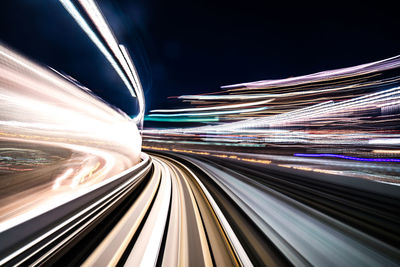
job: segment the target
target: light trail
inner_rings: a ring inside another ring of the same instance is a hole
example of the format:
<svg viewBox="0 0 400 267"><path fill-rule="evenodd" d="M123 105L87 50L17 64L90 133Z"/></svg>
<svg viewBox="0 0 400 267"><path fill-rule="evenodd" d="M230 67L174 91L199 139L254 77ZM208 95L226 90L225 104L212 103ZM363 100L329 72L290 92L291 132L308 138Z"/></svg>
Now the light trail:
<svg viewBox="0 0 400 267"><path fill-rule="evenodd" d="M171 173L164 162L160 162L158 166L161 170L162 176L157 197L152 206L152 208L148 218L149 223L146 224L143 229L143 234L137 239L137 245L132 248L127 259L126 258L125 266L139 266L143 267L148 266L156 266L157 261L159 256L162 242L167 222L172 191Z"/></svg>
<svg viewBox="0 0 400 267"><path fill-rule="evenodd" d="M101 11L93 0L78 0L80 9L70 0L59 0L111 64L133 96L138 98L139 113L133 120L88 94L88 90L74 84L73 79L65 79L56 72L39 66L4 47L0 47L0 141L4 145L0 150L0 265L52 265L115 266L262 266L324 266L351 265L398 266L400 261L399 193L400 187L399 144L400 56L353 67L279 80L262 81L225 86L221 92L201 95L185 95L177 98L193 105L187 108L157 109L145 117L144 92L136 69L126 47L118 43ZM169 122L198 122L198 127L160 129L144 129L144 147L151 155L140 152L141 138L134 122L141 126L144 118L148 121Z"/></svg>
<svg viewBox="0 0 400 267"><path fill-rule="evenodd" d="M256 108L242 109L223 111L204 112L192 113L187 113L167 114L151 114L147 116L150 117L179 117L186 116L190 117L195 116L209 116L227 114L237 114L253 112L262 111L268 108L266 107L260 107Z"/></svg>
<svg viewBox="0 0 400 267"><path fill-rule="evenodd" d="M137 164L140 160L140 152L141 138L137 128L127 116L112 108L54 72L29 61L11 50L0 46L0 141L2 145L2 164L7 164L7 169L1 169L0 230L4 231L62 204L66 203L91 187Z"/></svg>
<svg viewBox="0 0 400 267"><path fill-rule="evenodd" d="M118 74L133 97L136 96L133 90L132 86L129 82L124 73L116 61L111 54L100 40L95 33L90 27L73 3L69 0L60 0L60 1L66 9L76 21L78 24L88 36L110 63Z"/></svg>
<svg viewBox="0 0 400 267"><path fill-rule="evenodd" d="M293 155L299 157L331 157L344 159L351 160L359 161L374 162L400 162L400 159L396 159L390 158L391 159L383 158L365 158L353 157L344 155L330 154L325 153L319 154L309 154L297 153Z"/></svg>
<svg viewBox="0 0 400 267"><path fill-rule="evenodd" d="M301 209L293 208L298 204L291 199L278 193L274 190L261 186L255 186L252 180L234 171L227 171L234 166L225 161L228 166L224 167L217 163L189 158L187 159L206 171L220 186L253 220L263 231L287 256L294 265L330 265L329 261L335 258L335 263L347 264L351 262L356 265L363 263L365 264L373 262L381 265L385 259L375 253L371 253L371 249L367 247L368 241L363 239L368 237L328 217L322 220L318 218L321 214L301 205ZM382 252L389 248L380 247ZM389 265L394 264L389 261Z"/></svg>
<svg viewBox="0 0 400 267"><path fill-rule="evenodd" d="M211 110L230 109L243 107L250 106L256 106L266 104L276 99L267 99L269 100L265 100L247 103L240 104L228 105L206 107L200 108L202 107L196 108L192 108L172 109L160 109L152 110L149 112L154 113L165 113L184 112L202 111Z"/></svg>
<svg viewBox="0 0 400 267"><path fill-rule="evenodd" d="M169 110L153 110L159 115L169 114L174 115L183 115L182 112L188 112L184 115L195 114L201 111L214 112L221 109L229 109L230 106L245 107L258 102L269 101L259 105L266 110L256 110L243 114L219 114L218 123L211 126L205 126L199 131L217 131L232 130L241 131L245 128L299 127L317 127L347 118L353 118L354 122L361 119L360 124L366 116L360 112L366 113L373 108L381 110L381 116L396 113L398 99L400 56L348 68L321 72L304 76L279 80L263 81L224 87L222 92L215 94L183 95L177 98L199 107L178 108ZM154 120L146 116L146 120ZM184 130L190 131L190 128Z"/></svg>
<svg viewBox="0 0 400 267"><path fill-rule="evenodd" d="M60 263L67 258L76 264L80 263L84 266L107 265L184 265L208 266L226 264L237 266L250 266L264 264L275 266L291 264L300 265L331 265L335 263L367 264L391 266L400 260L398 249L392 245L397 236L389 233L398 229L385 224L397 204L377 213L373 204L375 195L383 189L386 195L379 200L385 202L398 198L398 189L385 190L386 185L366 180L360 185L358 180L322 172L317 176L300 177L307 168L293 169L280 166L281 173L274 172L275 167L268 162L268 169L260 168L261 161L247 159L245 155L220 155L219 160L209 160L211 153L199 152L192 156L173 154L152 154L154 172L149 172L151 166L147 164L147 179L138 173L135 178L126 180L123 186L102 196L101 200L91 204L79 213L27 246L32 247L61 230L70 232L75 229L70 238L76 238L84 234L82 241L76 245L79 250L87 250L82 258L71 258L70 251L55 262ZM88 246L85 229L93 229L88 225L100 216L98 212L105 212L112 203L119 203L114 196L118 192L128 192L128 187L135 198L126 197L126 208L103 219L113 221L111 229L99 237L94 236L97 241ZM63 243L53 244L58 238L52 238L50 250L42 256L33 258L35 264L46 263ZM313 201L308 201L301 180L305 179L313 185ZM353 199L338 198L336 194L352 189ZM371 193L366 196L354 189L352 183L357 181L358 186ZM81 218L75 228L63 228L76 218ZM2 263L8 262L18 254L2 259ZM356 228L367 227L369 235ZM332 206L343 213L332 213ZM259 179L249 178L256 174ZM351 224L346 220L352 216ZM383 242L389 235L391 240ZM22 253L24 248L14 253ZM241 158L243 163L236 162Z"/></svg>
<svg viewBox="0 0 400 267"><path fill-rule="evenodd" d="M82 29L88 36L110 63L124 83L132 96L137 98L139 109L139 113L134 119L137 124L142 127L145 109L145 102L143 90L139 77L134 64L127 50L123 45L119 44L107 22L94 0L80 0L79 2L103 39L106 40L104 44L97 35L94 29L92 29L71 0L59 0L62 4Z"/></svg>
<svg viewBox="0 0 400 267"><path fill-rule="evenodd" d="M139 112L137 116L135 118L136 123L139 124L143 124L143 122L145 111L145 98L142 85L140 81L140 79L135 66L126 47L122 45L119 45L122 52L131 72L133 76L133 79L136 84L137 85L133 87L138 89L136 91L139 108ZM142 125L139 126L142 128Z"/></svg>
<svg viewBox="0 0 400 267"><path fill-rule="evenodd" d="M126 79L126 74L130 83L130 84L127 83L127 86L132 96L135 97L138 95L133 92L139 90L137 83L137 81L134 77L130 68L120 48L116 39L109 26L96 3L92 0L79 0L79 2L82 6L95 26L102 36L113 54L117 59L118 63L123 67L124 73L123 77ZM128 52L125 50L126 54Z"/></svg>
<svg viewBox="0 0 400 267"><path fill-rule="evenodd" d="M398 159L395 153L388 153L383 157L377 156L377 151L397 151L400 138L399 126L400 76L400 55L388 59L343 69L321 72L304 76L278 80L248 83L224 87L222 92L179 97L195 107L167 110L156 110L145 119L149 121L168 122L175 123L176 127L145 129L143 133L145 147L157 147L165 151L195 151L199 152L220 151L212 154L226 155L228 151L236 153L254 153L255 158L262 157L272 160L272 164L315 172L345 174L349 176L373 180L384 183L399 184ZM241 113L239 107L245 107L263 101L269 101L258 106L266 109ZM326 157L321 161L308 161L305 155L317 155L321 158ZM353 162L345 166L338 163L339 159L346 159ZM180 122L192 123L195 127L179 127ZM237 114L230 114L232 105L236 107ZM201 115L205 118L198 118L194 115Z"/></svg>
<svg viewBox="0 0 400 267"><path fill-rule="evenodd" d="M118 264L128 266L134 265L153 266L157 264L180 266L185 265L208 266L226 264L237 266L243 265L252 266L251 260L237 238L229 223L207 189L193 172L184 165L172 159L161 156L153 156L154 172L149 178L149 182L138 198L113 229L94 250L84 262L83 266L91 266L101 264ZM127 247L135 235L133 248ZM139 224L144 226L139 228Z"/></svg>
<svg viewBox="0 0 400 267"><path fill-rule="evenodd" d="M53 190L57 190L61 185L62 182L72 174L74 170L71 168L68 169L61 175L56 178L53 186Z"/></svg>
<svg viewBox="0 0 400 267"><path fill-rule="evenodd" d="M400 56L395 56L390 58L370 63L368 63L352 67L345 68L334 70L324 71L312 74L296 77L289 78L280 80L270 80L253 82L249 83L245 83L232 85L222 86L222 88L233 88L237 87L256 88L263 88L268 86L287 85L295 85L299 83L318 82L324 79L336 79L348 76L358 75L387 69L391 69L399 67L399 62L398 60Z"/></svg>
<svg viewBox="0 0 400 267"><path fill-rule="evenodd" d="M400 89L397 77L373 81L386 71L398 68L399 58L395 57L389 60L341 71L333 72L334 80L343 75L349 81L332 85L327 73L321 73L301 83L304 88L318 82L326 83L334 88L290 93L276 92L264 96L275 96L274 100L265 104L269 113L238 115L230 117L226 114L218 114L218 123L195 127L164 129L150 129L143 131L144 148L170 156L196 171L197 175L201 170L207 176L202 180L211 188L215 182L218 187L213 196L229 195L223 212L230 214L228 206L233 203L240 208L284 256L292 265L363 265L367 264L396 266L398 262L397 234L398 218L389 218L398 207L385 214L384 208L392 206L391 198L398 195L400 170L396 156L399 134L397 122ZM225 100L235 100L234 105L247 106L249 99L261 97L261 93L242 88L225 95L204 95L188 97L197 105L208 105L205 107L156 111L167 117L182 116L181 111L194 114L202 108L207 111L206 115L230 107L221 103ZM247 252L253 249L250 260L261 259L261 263L270 262L270 257L254 253L256 249L247 243ZM277 93L282 100L273 106ZM244 235L251 236L247 223ZM240 237L240 227L235 226L235 230ZM285 80L280 87L289 86ZM256 237L249 242L256 245ZM369 78L358 77L369 73ZM357 79L361 84L350 84ZM237 215L231 221L240 221ZM385 157L380 158L376 155L384 153ZM277 91L281 88L269 88ZM296 107L290 107L295 101ZM231 118L237 121L229 123ZM224 203L220 198L218 204ZM278 261L275 257L272 262Z"/></svg>

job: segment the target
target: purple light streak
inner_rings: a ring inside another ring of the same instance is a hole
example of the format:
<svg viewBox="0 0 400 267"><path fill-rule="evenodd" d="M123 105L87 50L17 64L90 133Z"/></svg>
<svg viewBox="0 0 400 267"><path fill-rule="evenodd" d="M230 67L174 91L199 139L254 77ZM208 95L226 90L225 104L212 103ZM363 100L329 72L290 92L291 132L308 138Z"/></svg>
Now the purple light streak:
<svg viewBox="0 0 400 267"><path fill-rule="evenodd" d="M364 158L354 157L336 154L309 154L295 153L294 156L301 157L330 157L346 159L351 160L359 161L376 162L400 162L400 159L396 159L380 158Z"/></svg>

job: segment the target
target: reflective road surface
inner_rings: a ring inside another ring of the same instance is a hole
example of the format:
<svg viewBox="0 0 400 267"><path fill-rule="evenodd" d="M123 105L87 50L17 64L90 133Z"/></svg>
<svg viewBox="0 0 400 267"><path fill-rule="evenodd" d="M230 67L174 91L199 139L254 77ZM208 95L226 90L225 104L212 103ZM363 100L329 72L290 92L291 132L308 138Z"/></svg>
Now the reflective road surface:
<svg viewBox="0 0 400 267"><path fill-rule="evenodd" d="M52 264L65 264L91 266L123 265L128 266L253 266L265 265L274 266L290 265L303 266L396 266L400 263L399 242L399 190L396 186L355 178L327 175L307 176L300 171L261 166L251 162L241 163L231 160L175 153L157 153L149 151L150 157L143 153L141 163L123 174L112 178L110 182L95 189L65 205L41 215L39 220L32 219L1 233L1 265ZM4 243L18 229L20 238L18 242L14 240ZM31 231L32 223L36 223L35 231Z"/></svg>

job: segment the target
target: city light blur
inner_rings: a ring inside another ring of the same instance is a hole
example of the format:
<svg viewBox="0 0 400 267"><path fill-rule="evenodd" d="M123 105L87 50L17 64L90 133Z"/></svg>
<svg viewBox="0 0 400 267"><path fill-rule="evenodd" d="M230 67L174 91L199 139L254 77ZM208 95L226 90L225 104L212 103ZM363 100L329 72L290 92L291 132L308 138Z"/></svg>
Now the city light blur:
<svg viewBox="0 0 400 267"><path fill-rule="evenodd" d="M235 3L231 1L192 1L66 0L37 2L23 0L6 3L0 10L0 155L0 266L315 266L400 266L400 57L394 32L399 28L398 15L387 6L347 3L343 9L338 4L327 6L257 1Z"/></svg>
<svg viewBox="0 0 400 267"><path fill-rule="evenodd" d="M201 152L227 151L229 155L244 152L256 159L265 159L279 165L291 168L302 168L306 170L322 170L327 172L359 177L397 184L400 169L397 164L400 160L395 152L400 139L398 123L400 107L400 57L396 57L352 67L279 80L260 81L226 86L222 86L222 91L215 94L185 95L177 97L183 101L182 105L191 104L188 108L152 110L145 120L162 121L166 118L177 125L187 120L195 119L199 126L195 127L148 129L144 130L144 145L150 147L193 150Z"/></svg>
<svg viewBox="0 0 400 267"><path fill-rule="evenodd" d="M133 166L139 162L141 139L136 125L128 116L112 107L92 94L90 90L79 85L70 77L63 76L51 69L38 65L2 45L0 51L0 91L1 157L0 174L2 178L0 204L0 229L4 229L19 221L67 201L96 184Z"/></svg>

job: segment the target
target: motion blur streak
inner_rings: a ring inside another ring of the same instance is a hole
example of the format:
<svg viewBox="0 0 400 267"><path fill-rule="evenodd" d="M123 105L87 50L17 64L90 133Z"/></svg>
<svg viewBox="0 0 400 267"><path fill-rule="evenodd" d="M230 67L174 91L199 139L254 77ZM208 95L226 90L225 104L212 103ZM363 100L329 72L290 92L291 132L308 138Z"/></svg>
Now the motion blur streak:
<svg viewBox="0 0 400 267"><path fill-rule="evenodd" d="M394 159L376 158L365 158L351 157L342 155L332 154L305 154L297 153L293 155L295 156L304 157L330 157L346 159L351 160L361 161L380 162L400 162L400 159Z"/></svg>
<svg viewBox="0 0 400 267"><path fill-rule="evenodd" d="M203 156L187 156L176 154L170 154L178 161L192 169L201 170L202 178L215 197L219 198L225 193L229 200L228 206L220 206L227 216L239 207L265 236L264 242L268 239L294 265L332 266L337 265L354 265L395 266L400 259L398 249L380 240L381 225L375 225L382 217L386 229L390 232L395 229L390 229L390 220L398 220L398 214L394 215L397 219L392 216L390 211L385 215L379 209L365 213L364 206L374 209L368 202L378 197L377 192L379 187L385 190L389 189L387 185L381 184L377 189L373 182L365 181L363 190L374 191L374 196L363 196L355 191L352 196L358 200L353 202L337 197L338 189L330 190L340 185L344 191L354 186L360 186L359 181L347 178L347 185L343 184L341 176L332 181L328 174L311 177L307 179L310 185L315 186L321 182L321 188L315 188L315 195L312 201L304 201L307 193L301 189L301 172L289 172L282 169L259 168L252 162L234 163L231 159L209 160ZM256 240L251 240L248 244L243 243L255 262L264 255L253 255L256 250ZM236 225L238 218L230 217L236 231L246 233L247 229L252 228L251 223L246 223L245 230ZM387 191L387 198L383 201L390 203L390 197L399 193L399 188L395 187ZM360 225L370 225L369 234L359 230ZM350 224L344 223L351 215L353 211L358 213ZM331 206L342 213L335 213L327 207ZM283 256L278 253L270 256L275 258ZM322 189L325 193L316 193ZM172 160L163 156L164 160ZM318 206L323 202L326 206ZM356 217L364 217L359 221ZM239 240L244 241L241 235ZM398 208L393 207L392 212ZM286 186L281 186L287 181ZM223 204L220 199L218 203ZM247 262L245 266L251 264Z"/></svg>
<svg viewBox="0 0 400 267"><path fill-rule="evenodd" d="M71 0L60 0L61 3L88 36L110 63L118 74L126 86L133 97L137 97L139 108L139 112L134 120L141 126L143 125L143 121L145 109L145 102L143 90L137 71L126 47L118 43L111 29L96 3L92 0L80 0L79 2L89 18L91 23L95 25L95 29L90 27L89 23L85 19ZM103 38L99 38L98 33ZM102 40L106 41L103 44Z"/></svg>
<svg viewBox="0 0 400 267"><path fill-rule="evenodd" d="M167 113L180 112L200 111L211 110L227 109L232 108L236 108L248 106L254 106L264 104L266 104L274 100L275 99L270 99L261 101L246 103L233 105L213 106L209 107L197 108L193 108L173 109L162 109L152 110L149 112L158 112L162 113L163 112Z"/></svg>
<svg viewBox="0 0 400 267"><path fill-rule="evenodd" d="M0 46L0 266L64 266L265 266L400 266L400 126L400 56L358 66L278 80L269 80L223 86L221 92L177 97L187 106L153 110L144 119L145 107L143 89L136 69L126 47L119 44L101 11L93 0L59 0L114 68L133 96L138 96L139 114L133 119L108 105L70 77L33 63L7 48ZM136 124L143 126L143 120L167 124L165 128L142 129L143 143Z"/></svg>
<svg viewBox="0 0 400 267"><path fill-rule="evenodd" d="M145 111L145 99L142 85L138 74L135 66L126 47L122 45L119 45L120 48L129 67L131 74L132 72L134 83L135 81L136 86L133 87L136 89L137 98L138 100L139 110L138 115L133 119L140 125L141 129L143 126L143 122Z"/></svg>
<svg viewBox="0 0 400 267"><path fill-rule="evenodd" d="M5 230L55 207L67 202L92 186L135 165L139 162L141 139L136 126L128 116L112 108L98 98L94 97L88 89L77 85L69 77L62 77L54 71L38 66L7 48L0 46L0 137L1 147L0 154L1 164L0 174L1 178L0 189L0 232Z"/></svg>
<svg viewBox="0 0 400 267"><path fill-rule="evenodd" d="M211 266L215 264L219 266L252 266L251 262L228 222L211 195L196 175L188 168L174 159L163 156L153 156L154 172L148 184L130 209L96 249L92 253L83 265L114 264L123 264L127 266L154 266L157 262L169 266ZM127 245L130 239L135 240L132 249L126 251ZM148 208L148 216L137 216ZM128 257L124 259L124 253L128 253ZM151 205L145 204L153 201Z"/></svg>
<svg viewBox="0 0 400 267"><path fill-rule="evenodd" d="M170 117L189 116L207 116L214 115L229 114L246 113L250 112L261 111L267 109L266 107L259 107L261 108L242 109L226 111L203 112L197 113L187 113L167 114L162 114L154 115L150 114L149 117L155 116L162 117Z"/></svg>
<svg viewBox="0 0 400 267"><path fill-rule="evenodd" d="M399 160L395 152L400 144L399 120L400 108L400 55L383 60L338 70L325 71L309 75L278 80L261 81L227 86L222 86L223 91L213 94L185 95L177 98L185 101L181 104L191 103L190 107L154 110L144 119L162 124L174 122L176 127L162 127L143 130L144 147L156 147L172 151L208 152L214 155L225 154L242 158L243 152L249 159L260 160L271 160L272 164L285 166L291 168L334 173L394 184L400 184ZM183 123L192 122L193 127L178 127Z"/></svg>
<svg viewBox="0 0 400 267"><path fill-rule="evenodd" d="M217 94L183 95L177 98L196 106L177 109L162 109L151 111L152 116L161 116L167 113L171 115L184 111L186 116L206 110L210 112L221 109L233 110L239 107L267 107L264 111L257 110L240 115L220 114L218 127L205 127L198 130L207 131L239 130L245 127L249 128L301 126L313 127L331 124L331 120L352 116L358 119L348 125L359 123L368 115L375 115L373 111L381 111L383 116L389 116L398 109L399 101L399 77L400 57L396 56L388 59L353 67L337 70L326 71L314 74L278 80L264 81L227 86L222 86L223 90ZM317 121L309 122L310 118ZM227 123L236 121L237 123Z"/></svg>
<svg viewBox="0 0 400 267"><path fill-rule="evenodd" d="M71 1L67 0L59 0L64 6L65 8L77 22L99 49L110 63L123 81L132 95L135 96L132 86L127 79L121 68L119 67L117 62L106 48L99 38L93 31L74 5Z"/></svg>
<svg viewBox="0 0 400 267"><path fill-rule="evenodd" d="M399 124L400 104L400 56L353 67L280 80L255 82L222 87L222 91L217 93L179 96L183 107L153 110L144 120L155 121L161 126L143 130L143 146L153 157L181 166L181 170L195 178L217 215L221 212L230 226L224 227L224 218L218 218L239 264L245 265L346 266L398 266L400 262L400 198L400 168L399 161L400 129ZM211 253L214 257L213 241L209 241Z"/></svg>

